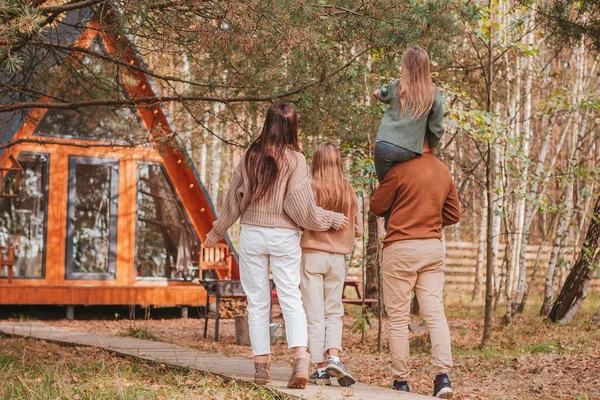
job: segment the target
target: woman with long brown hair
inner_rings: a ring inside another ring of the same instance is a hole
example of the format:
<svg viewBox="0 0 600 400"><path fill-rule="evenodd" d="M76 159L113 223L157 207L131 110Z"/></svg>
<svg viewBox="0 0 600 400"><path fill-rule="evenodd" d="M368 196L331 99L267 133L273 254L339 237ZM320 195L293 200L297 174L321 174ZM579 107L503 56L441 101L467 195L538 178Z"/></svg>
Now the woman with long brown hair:
<svg viewBox="0 0 600 400"><path fill-rule="evenodd" d="M249 331L256 369L255 382L260 385L270 382L270 334L269 330L271 295L269 272L270 265L285 323L288 347L295 349L293 371L287 386L291 388L305 388L307 382L310 357L306 351L307 343L307 324L300 291L300 266L302 253L300 248L301 228L317 231L338 230L345 227L349 220L341 213L324 210L316 205L312 191L306 161L298 145L297 116L293 108L286 103L269 107L261 134L249 148L235 170L221 213L206 238L205 246L211 247L222 239L230 226L241 216L241 230L239 246L239 262L241 283L248 300L248 310Z"/></svg>
<svg viewBox="0 0 600 400"><path fill-rule="evenodd" d="M382 118L376 139L375 150L375 166L377 177L380 182L395 163L409 160L421 154L427 136L431 150L436 148L444 133L443 116L443 99L438 89L434 87L429 65L429 57L426 51L419 47L411 47L405 52L402 62L402 78L394 80L373 92L373 96L381 102L390 106Z"/></svg>
<svg viewBox="0 0 600 400"><path fill-rule="evenodd" d="M344 174L340 153L337 147L331 143L321 143L314 153L311 166L313 191L318 206L342 213L350 220L347 228L336 231L318 232L310 230L304 232L301 242L302 252L302 278L301 287L308 324L308 344L312 361L317 364L317 370L308 378L312 383L331 385L331 377L335 377L341 386L351 386L357 381L344 366L339 358L339 354L342 349L342 339L344 307L342 301L342 296L346 272L345 256L351 253L355 238L363 235L363 224L356 194Z"/></svg>

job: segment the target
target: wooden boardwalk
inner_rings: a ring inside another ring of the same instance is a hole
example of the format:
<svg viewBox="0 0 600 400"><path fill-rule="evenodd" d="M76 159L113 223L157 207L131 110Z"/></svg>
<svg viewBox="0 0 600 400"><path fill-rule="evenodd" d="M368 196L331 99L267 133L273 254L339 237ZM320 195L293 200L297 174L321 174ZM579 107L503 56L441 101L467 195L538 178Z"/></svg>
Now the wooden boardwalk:
<svg viewBox="0 0 600 400"><path fill-rule="evenodd" d="M28 337L62 343L98 347L117 353L146 360L194 369L205 372L229 377L241 381L252 381L254 373L253 360L237 357L227 357L220 354L211 354L168 343L79 332L74 332L56 328L37 322L0 322L0 333ZM410 400L427 399L421 395L398 392L385 388L358 383L351 389L334 386L327 387L309 384L305 390L287 389L286 384L292 369L283 366L273 365L272 370L273 381L270 386L275 390L284 394L306 399L377 400L381 399Z"/></svg>

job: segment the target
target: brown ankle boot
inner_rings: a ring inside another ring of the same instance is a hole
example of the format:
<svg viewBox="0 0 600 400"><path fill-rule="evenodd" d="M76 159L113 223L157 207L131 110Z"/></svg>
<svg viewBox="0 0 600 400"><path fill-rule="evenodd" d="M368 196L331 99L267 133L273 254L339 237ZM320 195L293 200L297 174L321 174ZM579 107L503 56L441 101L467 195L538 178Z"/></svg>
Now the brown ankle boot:
<svg viewBox="0 0 600 400"><path fill-rule="evenodd" d="M260 363L255 363L255 376L254 383L258 385L265 385L271 382L270 367L270 357L268 362Z"/></svg>
<svg viewBox="0 0 600 400"><path fill-rule="evenodd" d="M298 358L294 359L294 365L292 373L289 379L287 388L305 389L308 381L308 376L310 361L310 354L307 353L304 358Z"/></svg>

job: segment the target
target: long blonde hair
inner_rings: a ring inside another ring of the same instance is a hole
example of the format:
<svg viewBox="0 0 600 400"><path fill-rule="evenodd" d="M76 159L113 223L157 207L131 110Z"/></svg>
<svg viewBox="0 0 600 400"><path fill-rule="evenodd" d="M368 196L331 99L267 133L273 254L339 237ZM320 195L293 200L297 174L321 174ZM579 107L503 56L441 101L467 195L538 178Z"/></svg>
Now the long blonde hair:
<svg viewBox="0 0 600 400"><path fill-rule="evenodd" d="M314 152L311 168L312 180L312 185L316 203L319 207L341 213L349 216L358 209L356 198L354 191L344 174L339 149L333 143L321 143Z"/></svg>
<svg viewBox="0 0 600 400"><path fill-rule="evenodd" d="M418 119L430 110L432 107L435 95L435 91L430 71L428 54L425 50L419 47L408 48L403 56L402 67L402 79L396 86L395 94L397 111L408 113L411 119Z"/></svg>

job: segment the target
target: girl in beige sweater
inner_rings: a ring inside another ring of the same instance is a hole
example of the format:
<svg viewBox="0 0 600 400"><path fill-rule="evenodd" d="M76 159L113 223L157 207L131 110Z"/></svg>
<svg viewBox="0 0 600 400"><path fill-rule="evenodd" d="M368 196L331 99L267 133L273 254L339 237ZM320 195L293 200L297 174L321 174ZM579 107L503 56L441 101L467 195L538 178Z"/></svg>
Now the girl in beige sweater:
<svg viewBox="0 0 600 400"><path fill-rule="evenodd" d="M205 246L212 247L225 236L227 229L240 217L241 229L239 248L240 279L248 301L248 313L249 329L255 364L255 383L264 385L270 381L270 334L269 330L271 293L269 270L270 265L285 323L288 346L295 349L293 371L287 386L291 388L305 388L307 382L310 357L306 351L307 343L307 328L300 290L300 265L302 253L300 246L300 230L304 228L316 231L338 230L345 227L349 221L343 214L324 210L315 204L305 158L298 147L297 116L290 104L272 105L268 111L262 133L249 148L234 172L231 184L220 214L206 238Z"/></svg>
<svg viewBox="0 0 600 400"><path fill-rule="evenodd" d="M342 386L352 386L356 381L339 359L339 353L342 348L342 319L344 312L342 296L346 273L345 260L346 255L351 253L355 238L363 235L363 224L356 194L344 174L340 153L337 147L330 143L322 143L315 151L311 167L312 177L312 186L317 205L343 213L349 218L349 224L344 230L321 232L310 230L305 231L301 241L302 253L302 275L301 288L308 325L308 344L312 360L317 365L317 369L309 378L310 382L327 385L331 384L331 377L337 378L338 383Z"/></svg>

